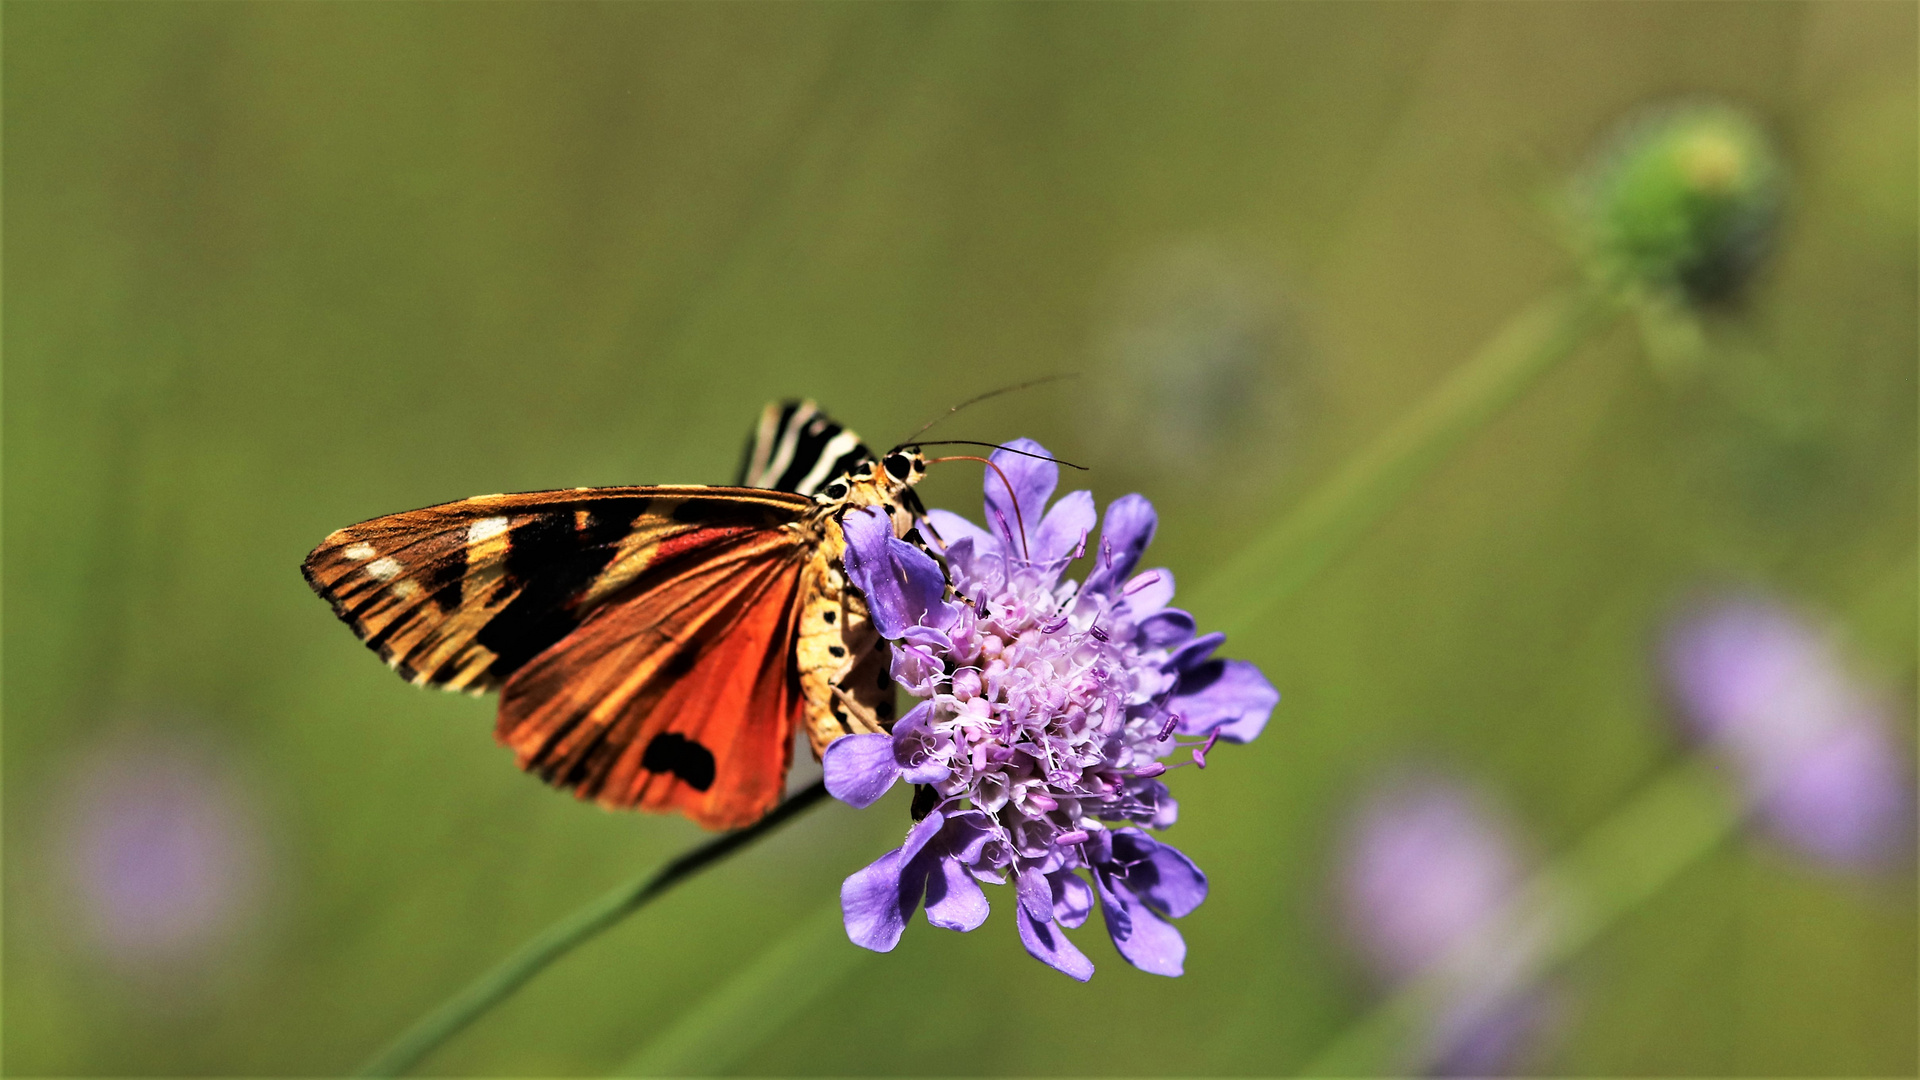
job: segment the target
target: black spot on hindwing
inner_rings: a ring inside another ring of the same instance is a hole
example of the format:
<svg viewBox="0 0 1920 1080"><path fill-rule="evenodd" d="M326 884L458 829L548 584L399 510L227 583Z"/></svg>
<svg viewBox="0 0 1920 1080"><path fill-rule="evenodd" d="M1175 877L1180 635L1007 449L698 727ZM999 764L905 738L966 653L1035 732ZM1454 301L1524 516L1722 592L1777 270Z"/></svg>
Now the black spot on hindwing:
<svg viewBox="0 0 1920 1080"><path fill-rule="evenodd" d="M643 753L641 767L651 772L674 775L696 791L704 792L710 788L716 776L716 764L713 754L702 745L674 732L663 732L652 739Z"/></svg>

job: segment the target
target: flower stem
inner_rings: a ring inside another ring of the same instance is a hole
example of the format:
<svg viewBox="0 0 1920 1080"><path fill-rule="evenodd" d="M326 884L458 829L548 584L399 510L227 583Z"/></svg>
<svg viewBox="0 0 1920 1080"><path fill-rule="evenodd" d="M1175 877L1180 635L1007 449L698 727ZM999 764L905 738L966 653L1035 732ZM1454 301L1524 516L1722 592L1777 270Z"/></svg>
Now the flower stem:
<svg viewBox="0 0 1920 1080"><path fill-rule="evenodd" d="M1689 756L1654 778L1572 847L1537 873L1500 914L1485 921L1491 936L1508 940L1540 934L1543 945L1530 956L1526 971L1511 972L1513 986L1528 985L1572 959L1602 934L1723 843L1738 828L1746 813L1742 802L1707 759ZM1298 1073L1304 1076L1416 1074L1430 1063L1394 1058L1423 1043L1424 1028L1459 991L1458 974L1491 952L1502 952L1503 940L1483 940L1476 935L1458 945L1424 972L1407 981L1362 1016Z"/></svg>
<svg viewBox="0 0 1920 1080"><path fill-rule="evenodd" d="M719 836L690 850L655 871L623 884L532 938L507 959L434 1009L358 1070L358 1076L389 1077L403 1074L482 1014L507 997L557 959L712 864L768 834L826 797L824 782L819 782L789 797L754 825Z"/></svg>
<svg viewBox="0 0 1920 1080"><path fill-rule="evenodd" d="M1530 385L1619 312L1619 304L1610 293L1590 286L1553 296L1517 314L1474 355L1410 412L1209 577L1188 604L1211 625L1232 635L1247 630L1275 606L1289 598L1346 549L1464 441L1520 396Z"/></svg>

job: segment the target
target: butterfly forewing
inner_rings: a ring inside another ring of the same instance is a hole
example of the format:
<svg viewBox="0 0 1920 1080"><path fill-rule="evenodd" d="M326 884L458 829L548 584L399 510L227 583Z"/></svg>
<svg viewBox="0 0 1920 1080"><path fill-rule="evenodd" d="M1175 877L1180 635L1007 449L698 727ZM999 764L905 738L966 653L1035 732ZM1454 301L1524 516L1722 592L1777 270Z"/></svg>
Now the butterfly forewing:
<svg viewBox="0 0 1920 1080"><path fill-rule="evenodd" d="M362 639L405 677L418 684L479 691L499 687L516 668L569 635L593 608L637 579L664 557L740 531L777 531L798 521L811 505L806 499L765 490L687 486L581 489L479 497L383 517L337 531L310 554L303 569L309 582Z"/></svg>

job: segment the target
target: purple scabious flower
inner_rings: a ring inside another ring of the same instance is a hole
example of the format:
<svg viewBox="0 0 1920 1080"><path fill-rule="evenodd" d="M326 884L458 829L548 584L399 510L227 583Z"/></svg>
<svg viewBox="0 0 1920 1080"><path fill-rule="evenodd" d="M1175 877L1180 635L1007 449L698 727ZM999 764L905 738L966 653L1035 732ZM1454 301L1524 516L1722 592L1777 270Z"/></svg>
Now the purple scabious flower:
<svg viewBox="0 0 1920 1080"><path fill-rule="evenodd" d="M1771 832L1802 853L1833 866L1859 869L1888 863L1910 854L1912 805L1909 753L1894 736L1885 701L1850 676L1828 639L1788 608L1757 595L1720 597L1695 607L1673 625L1665 641L1664 664L1675 698L1697 738L1736 765L1758 818Z"/></svg>
<svg viewBox="0 0 1920 1080"><path fill-rule="evenodd" d="M1550 1027L1558 1003L1555 989L1530 975L1559 913L1553 909L1523 913L1513 907L1527 873L1511 824L1468 789L1440 777L1402 776L1369 796L1355 816L1344 846L1338 882L1349 937L1376 982L1389 988L1419 976L1435 976L1442 989L1405 1064L1409 1071L1435 1075L1493 1075L1520 1065Z"/></svg>
<svg viewBox="0 0 1920 1080"><path fill-rule="evenodd" d="M918 786L915 823L904 844L846 880L841 897L849 937L866 948L889 952L922 902L933 925L964 931L979 927L989 911L980 883L1015 884L1018 933L1030 954L1074 978L1088 980L1094 966L1062 932L1082 925L1097 903L1119 954L1144 972L1181 974L1185 943L1171 921L1193 911L1207 895L1207 878L1185 855L1142 830L1170 827L1178 809L1161 777L1169 768L1204 764L1216 740L1243 743L1258 735L1280 695L1252 663L1212 658L1225 635L1196 636L1193 616L1169 606L1175 583L1166 569L1133 572L1157 525L1148 500L1131 494L1109 505L1094 544L1096 510L1090 492L1071 492L1046 510L1059 469L1032 440L1020 440L994 452L986 480L986 530L943 510L928 514L946 564L894 536L883 515L855 510L844 517L848 578L866 594L878 630L892 645L892 678L921 701L884 734L847 735L829 746L822 763L829 792L856 808L871 804L901 779ZM1061 579L1064 570L1091 549L1094 561L1083 583Z"/></svg>
<svg viewBox="0 0 1920 1080"><path fill-rule="evenodd" d="M161 729L115 736L81 756L65 778L57 813L56 847L62 862L63 907L81 942L110 964L127 970L164 969L173 972L209 961L245 927L261 901L263 841L261 822L224 755L192 739Z"/></svg>

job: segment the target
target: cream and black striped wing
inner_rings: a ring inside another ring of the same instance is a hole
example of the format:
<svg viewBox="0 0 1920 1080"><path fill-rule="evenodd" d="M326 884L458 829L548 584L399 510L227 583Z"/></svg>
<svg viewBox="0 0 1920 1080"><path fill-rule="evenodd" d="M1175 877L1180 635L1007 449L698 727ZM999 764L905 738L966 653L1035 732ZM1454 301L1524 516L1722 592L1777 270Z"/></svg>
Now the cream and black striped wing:
<svg viewBox="0 0 1920 1080"><path fill-rule="evenodd" d="M476 692L499 688L520 667L572 633L607 601L646 588L647 580L701 552L755 539L775 547L794 546L796 563L804 540L795 528L813 504L800 495L745 487L664 486L577 489L479 497L374 519L335 532L312 551L302 568L309 584L370 648L413 683Z"/></svg>
<svg viewBox="0 0 1920 1080"><path fill-rule="evenodd" d="M751 437L736 482L741 485L812 496L836 478L846 475L859 465L876 459L856 434L825 415L813 401L789 401L767 404Z"/></svg>

